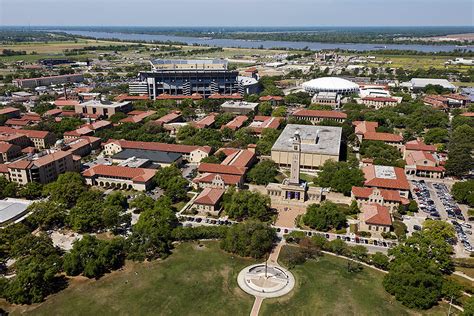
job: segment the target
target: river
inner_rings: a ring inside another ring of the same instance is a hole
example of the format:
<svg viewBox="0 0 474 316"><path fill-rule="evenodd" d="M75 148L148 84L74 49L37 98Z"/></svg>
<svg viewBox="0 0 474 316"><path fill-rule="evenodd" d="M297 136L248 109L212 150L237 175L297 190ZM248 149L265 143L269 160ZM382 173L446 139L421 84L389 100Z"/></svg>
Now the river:
<svg viewBox="0 0 474 316"><path fill-rule="evenodd" d="M423 52L446 52L461 49L474 50L474 45L459 47L452 45L431 45L409 44L383 44L347 43L331 43L309 42L270 41L259 40L253 41L234 39L217 39L190 37L167 35L109 32L63 30L53 30L81 36L85 36L100 39L113 39L143 41L149 42L158 41L162 42L169 41L186 43L190 45L196 44L201 45L221 47L258 48L281 48L302 49L306 47L312 50L333 49L354 50L361 51L387 49L390 50L411 50Z"/></svg>

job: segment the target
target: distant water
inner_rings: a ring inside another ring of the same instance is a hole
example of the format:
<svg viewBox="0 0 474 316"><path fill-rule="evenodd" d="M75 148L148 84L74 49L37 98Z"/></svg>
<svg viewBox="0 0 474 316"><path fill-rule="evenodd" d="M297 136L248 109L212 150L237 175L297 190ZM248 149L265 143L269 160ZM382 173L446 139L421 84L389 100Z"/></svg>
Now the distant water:
<svg viewBox="0 0 474 316"><path fill-rule="evenodd" d="M391 50L411 50L423 52L447 52L459 49L474 50L474 45L458 47L454 45L430 45L408 44L375 44L353 43L331 43L309 42L268 41L258 40L253 41L234 39L213 39L168 35L127 33L113 32L85 31L65 30L58 29L53 31L59 31L75 35L84 36L100 39L111 39L130 40L151 42L155 41L166 42L164 41L182 42L191 45L195 44L219 47L261 48L283 48L302 49L307 47L311 50L334 49L352 50L361 51L386 49Z"/></svg>

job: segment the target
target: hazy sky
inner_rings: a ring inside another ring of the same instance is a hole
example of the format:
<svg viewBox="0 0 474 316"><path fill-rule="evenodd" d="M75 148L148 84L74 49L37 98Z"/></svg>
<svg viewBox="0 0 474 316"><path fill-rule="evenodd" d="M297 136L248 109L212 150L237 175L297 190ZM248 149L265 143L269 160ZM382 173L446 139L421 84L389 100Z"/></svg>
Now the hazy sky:
<svg viewBox="0 0 474 316"><path fill-rule="evenodd" d="M409 26L428 25L474 25L474 0L469 0L0 0L0 25L90 25L105 26L112 25L155 26L360 26L383 25L392 26L405 25Z"/></svg>

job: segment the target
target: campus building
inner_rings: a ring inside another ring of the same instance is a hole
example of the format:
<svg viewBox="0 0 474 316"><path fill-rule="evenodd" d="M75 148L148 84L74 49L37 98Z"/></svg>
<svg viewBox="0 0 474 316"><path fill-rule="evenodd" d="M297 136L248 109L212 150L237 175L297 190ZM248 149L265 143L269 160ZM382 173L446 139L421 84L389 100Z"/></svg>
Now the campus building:
<svg viewBox="0 0 474 316"><path fill-rule="evenodd" d="M292 140L295 134L298 134L301 142L300 151L301 151L300 168L310 170L318 169L328 160L339 161L340 148L342 131L342 127L318 126L306 125L288 124L282 132L273 146L271 150L271 159L281 167L290 167L292 163L294 150Z"/></svg>
<svg viewBox="0 0 474 316"><path fill-rule="evenodd" d="M284 180L282 184L276 183L271 183L266 186L267 194L271 199L273 207L283 208L287 210L295 209L305 209L308 203L320 203L322 196L322 189L317 187L311 187L307 185L307 183L300 180L300 172L301 160L303 156L302 152L303 144L303 140L298 129L296 129L290 141L290 150L289 154L291 160L290 171L290 177Z"/></svg>
<svg viewBox="0 0 474 316"><path fill-rule="evenodd" d="M126 113L131 112L132 108L131 102L127 101L121 102L101 101L95 100L91 100L86 102L75 105L75 112L79 114L91 114L103 117L109 118L113 115L119 112Z"/></svg>
<svg viewBox="0 0 474 316"><path fill-rule="evenodd" d="M71 171L79 171L80 167L80 158L67 151L56 151L58 152L49 153L42 156L30 156L20 160L15 161L6 165L8 169L8 177L10 181L23 185L34 181L42 184L46 184L56 180L60 174Z"/></svg>
<svg viewBox="0 0 474 316"><path fill-rule="evenodd" d="M64 75L52 76L33 78L25 79L16 79L12 80L12 84L20 88L28 88L32 89L41 86L45 86L61 84L72 83L79 83L84 81L84 76L81 74L68 74Z"/></svg>
<svg viewBox="0 0 474 316"><path fill-rule="evenodd" d="M343 113L343 112L323 110L318 110L301 109L294 111L291 115L294 119L309 121L313 124L316 124L324 120L329 120L334 121L339 123L343 123L347 118L347 114Z"/></svg>
<svg viewBox="0 0 474 316"><path fill-rule="evenodd" d="M6 138L11 139L19 137L24 136L28 138L29 142L28 146L33 145L37 149L41 150L46 149L55 144L56 138L54 134L50 132L44 131L30 130L16 129L9 127L4 126L0 126L0 138ZM24 138L20 138L18 144L23 148L25 148L19 143L24 144Z"/></svg>
<svg viewBox="0 0 474 316"><path fill-rule="evenodd" d="M146 82L147 86L147 93L152 99L156 99L161 94L190 96L196 93L207 99L210 95L217 93L224 95L228 95L242 92L238 78L238 71L230 70L229 71L227 61L221 60L166 60L159 59L151 61L151 71L140 72L139 76L142 82ZM141 85L133 84L133 93L145 92Z"/></svg>
<svg viewBox="0 0 474 316"><path fill-rule="evenodd" d="M370 165L363 167L362 171L363 171L365 179L364 186L366 187L382 189L394 191L398 191L401 197L408 198L409 194L410 186L405 173L404 169L398 167L377 165Z"/></svg>
<svg viewBox="0 0 474 316"><path fill-rule="evenodd" d="M124 140L109 140L104 146L104 151L105 155L112 156L127 149L132 149L144 151L154 151L166 153L176 153L181 154L183 159L193 163L199 163L204 158L208 156L211 151L211 147L207 146L196 146L176 144L171 144L151 142L130 141Z"/></svg>
<svg viewBox="0 0 474 316"><path fill-rule="evenodd" d="M97 165L88 169L82 173L87 185L104 187L105 188L114 188L126 190L133 189L140 191L146 191L152 188L153 182L153 178L157 170L140 168L136 168L120 166Z"/></svg>

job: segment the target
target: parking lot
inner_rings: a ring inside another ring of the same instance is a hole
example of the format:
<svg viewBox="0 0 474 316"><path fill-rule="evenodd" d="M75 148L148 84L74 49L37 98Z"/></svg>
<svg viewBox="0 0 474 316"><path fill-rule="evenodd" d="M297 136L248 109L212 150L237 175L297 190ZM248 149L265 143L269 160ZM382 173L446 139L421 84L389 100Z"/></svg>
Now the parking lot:
<svg viewBox="0 0 474 316"><path fill-rule="evenodd" d="M472 233L472 225L466 221L466 216L452 197L447 186L442 183L428 183L422 180L412 180L412 191L421 212L425 215L427 219L438 220L443 220L452 224L455 229L457 236L457 240L452 241L457 256L463 257L468 255L473 252L474 239ZM419 230L420 227L414 226L414 230Z"/></svg>

